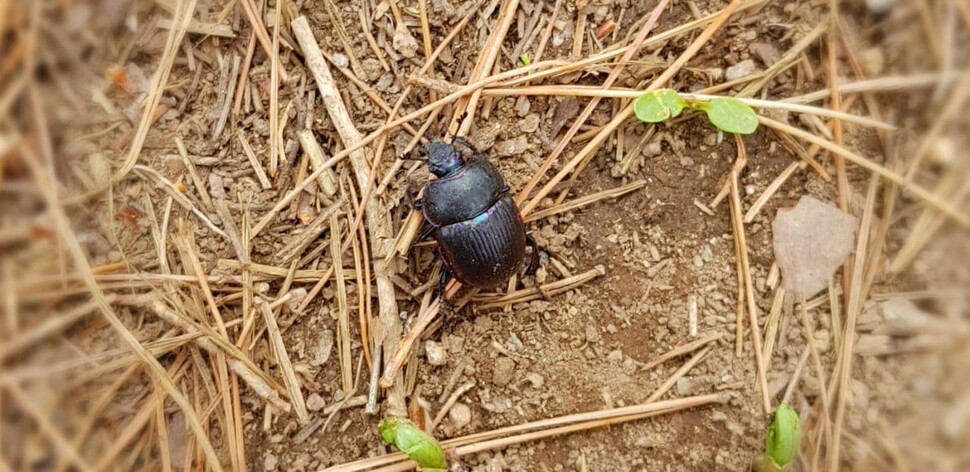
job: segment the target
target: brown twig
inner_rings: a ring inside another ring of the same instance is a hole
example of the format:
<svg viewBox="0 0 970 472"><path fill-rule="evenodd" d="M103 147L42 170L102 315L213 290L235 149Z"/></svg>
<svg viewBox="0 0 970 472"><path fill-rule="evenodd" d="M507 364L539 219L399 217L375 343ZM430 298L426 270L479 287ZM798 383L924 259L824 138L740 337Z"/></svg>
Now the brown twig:
<svg viewBox="0 0 970 472"><path fill-rule="evenodd" d="M346 109L305 17L300 17L293 21L291 27L307 59L307 64L314 77L331 119L345 145L345 151L353 149L349 154L359 188L364 189L371 187L374 178L366 155L363 150L354 148L364 145L365 141L358 132ZM390 351L400 338L402 328L394 293L395 289L390 279L395 270L385 266L381 271L375 270L375 276L379 301L379 323L375 339L385 345L385 351ZM393 235L390 226L390 215L382 211L375 196L361 197L366 199L364 210L371 238L371 247L374 261L381 260L389 251ZM398 387L388 392L389 409L398 414L405 412L403 393Z"/></svg>

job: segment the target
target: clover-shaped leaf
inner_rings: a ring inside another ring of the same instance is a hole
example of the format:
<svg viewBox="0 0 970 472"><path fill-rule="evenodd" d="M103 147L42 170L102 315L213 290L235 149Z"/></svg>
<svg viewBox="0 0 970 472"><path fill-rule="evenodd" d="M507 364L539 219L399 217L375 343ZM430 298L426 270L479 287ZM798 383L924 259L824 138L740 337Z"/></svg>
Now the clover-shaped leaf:
<svg viewBox="0 0 970 472"><path fill-rule="evenodd" d="M656 123L680 115L685 105L684 101L677 92L669 89L661 89L653 91L647 92L637 98L634 104L634 110L636 115L641 121L649 123Z"/></svg>
<svg viewBox="0 0 970 472"><path fill-rule="evenodd" d="M754 110L744 103L734 98L728 97L719 97L712 100L703 106L711 123L723 131L732 133L743 134L751 134L757 129L758 123L758 119Z"/></svg>

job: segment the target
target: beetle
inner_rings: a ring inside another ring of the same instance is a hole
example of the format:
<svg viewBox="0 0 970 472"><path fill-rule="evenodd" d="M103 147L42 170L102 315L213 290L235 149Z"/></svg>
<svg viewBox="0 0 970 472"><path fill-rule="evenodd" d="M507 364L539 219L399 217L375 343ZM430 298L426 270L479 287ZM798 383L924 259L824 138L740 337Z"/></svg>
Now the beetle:
<svg viewBox="0 0 970 472"><path fill-rule="evenodd" d="M527 234L522 216L500 171L463 138L455 137L453 141L466 147L473 153L469 159L463 158L461 151L454 145L439 141L430 141L426 146L426 163L430 172L437 177L425 183L423 197L415 204L422 212L428 227L418 240L423 240L433 236L436 241L438 254L444 266L439 286L441 295L449 274L465 285L485 289L499 287L522 268L527 246L533 246L532 257L527 273L534 273L538 263L538 252L535 244Z"/></svg>

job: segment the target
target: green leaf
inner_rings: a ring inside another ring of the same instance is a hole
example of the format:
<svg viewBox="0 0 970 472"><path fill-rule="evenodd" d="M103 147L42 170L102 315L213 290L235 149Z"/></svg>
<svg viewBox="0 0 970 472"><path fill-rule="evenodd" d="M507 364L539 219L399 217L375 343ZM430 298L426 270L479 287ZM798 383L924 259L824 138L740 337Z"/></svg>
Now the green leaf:
<svg viewBox="0 0 970 472"><path fill-rule="evenodd" d="M387 442L406 454L412 460L418 464L419 469L428 470L436 470L447 469L444 451L435 438L404 418L395 416L388 416L379 424L378 429L382 438Z"/></svg>
<svg viewBox="0 0 970 472"><path fill-rule="evenodd" d="M685 105L684 101L677 92L669 89L661 89L653 91L647 92L637 98L634 104L634 110L636 115L641 121L649 123L656 123L680 115Z"/></svg>
<svg viewBox="0 0 970 472"><path fill-rule="evenodd" d="M710 101L704 108L711 123L723 131L732 133L743 134L751 134L757 129L758 123L757 115L752 108L737 99L729 97L719 97Z"/></svg>
<svg viewBox="0 0 970 472"><path fill-rule="evenodd" d="M774 463L783 468L793 461L797 453L800 438L799 427L799 419L797 413L786 404L781 404L772 415L772 419L768 429L765 448L765 454L772 459Z"/></svg>

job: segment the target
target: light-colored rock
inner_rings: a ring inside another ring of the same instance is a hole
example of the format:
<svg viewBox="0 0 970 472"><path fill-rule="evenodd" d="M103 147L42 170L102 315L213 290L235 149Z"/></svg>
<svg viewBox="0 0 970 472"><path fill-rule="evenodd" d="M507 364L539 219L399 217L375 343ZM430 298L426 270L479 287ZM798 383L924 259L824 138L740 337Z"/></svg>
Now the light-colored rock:
<svg viewBox="0 0 970 472"><path fill-rule="evenodd" d="M856 218L842 211L830 203L826 203L809 196L803 196L794 208L779 210L772 224L774 253L783 277L783 286L792 294L809 298L826 288L834 272L842 263L854 246L854 236L857 223Z"/></svg>
<svg viewBox="0 0 970 472"><path fill-rule="evenodd" d="M725 73L725 77L727 81L733 81L747 76L752 74L758 70L754 60L749 59L740 62L737 64L728 68Z"/></svg>
<svg viewBox="0 0 970 472"><path fill-rule="evenodd" d="M780 59L781 55L777 48L772 44L760 42L756 42L749 45L749 52L761 62L764 66L769 67L775 64Z"/></svg>
<svg viewBox="0 0 970 472"><path fill-rule="evenodd" d="M495 385L499 386L503 386L507 385L511 382L515 368L515 363L512 359L505 357L500 357L495 361L492 380Z"/></svg>
<svg viewBox="0 0 970 472"><path fill-rule="evenodd" d="M277 456L269 452L264 458L263 467L265 471L272 471L276 470L279 464L279 460Z"/></svg>
<svg viewBox="0 0 970 472"><path fill-rule="evenodd" d="M403 22L399 22L396 27L392 42L394 49L406 58L414 58L419 46L417 41L411 34Z"/></svg>
<svg viewBox="0 0 970 472"><path fill-rule="evenodd" d="M540 122L540 117L538 113L533 113L526 115L524 119L520 121L519 126L521 131L528 133L532 133L538 130Z"/></svg>
<svg viewBox="0 0 970 472"><path fill-rule="evenodd" d="M448 415L452 425L456 429L460 429L468 425L471 421L471 411L469 407L463 403L455 403L449 411Z"/></svg>
<svg viewBox="0 0 970 472"><path fill-rule="evenodd" d="M337 68L346 68L349 64L349 58L345 54L339 53L335 53L332 55L333 63Z"/></svg>
<svg viewBox="0 0 970 472"><path fill-rule="evenodd" d="M325 406L325 401L318 393L313 393L307 398L306 403L307 409L311 411L318 411L322 410Z"/></svg>
<svg viewBox="0 0 970 472"><path fill-rule="evenodd" d="M334 335L332 331L328 329L321 332L316 344L312 349L311 353L312 355L310 362L310 366L318 367L324 364L329 360L334 342Z"/></svg>
<svg viewBox="0 0 970 472"><path fill-rule="evenodd" d="M446 349L441 345L443 344L430 340L425 343L425 355L429 364L433 366L438 366L445 365L447 361L447 354Z"/></svg>

